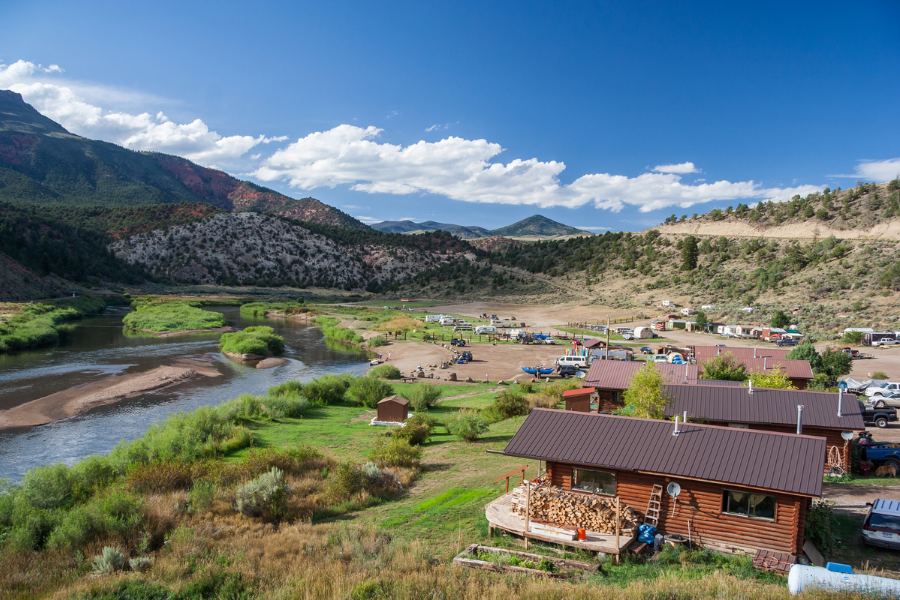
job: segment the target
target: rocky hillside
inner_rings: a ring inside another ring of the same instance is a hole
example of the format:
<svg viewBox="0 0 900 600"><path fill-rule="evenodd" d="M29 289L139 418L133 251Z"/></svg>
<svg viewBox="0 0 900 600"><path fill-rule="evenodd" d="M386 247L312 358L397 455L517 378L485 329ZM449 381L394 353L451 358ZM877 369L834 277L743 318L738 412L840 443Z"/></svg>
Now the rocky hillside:
<svg viewBox="0 0 900 600"><path fill-rule="evenodd" d="M841 239L874 239L895 240L900 238L900 181L896 180L888 183L861 183L850 189L827 189L803 198L796 196L790 201L780 203L764 202L752 207L742 204L724 209L715 209L703 215L672 215L656 229L665 234L689 234L705 236L728 236L803 239L822 239L832 236Z"/></svg>
<svg viewBox="0 0 900 600"><path fill-rule="evenodd" d="M223 172L202 167L180 157L157 153L132 151L110 143L87 139L70 133L23 101L21 95L0 89L0 201L21 204L51 206L94 206L117 207L167 203L200 202L228 211L251 211L275 213L297 219L350 228L367 229L365 225L341 211L312 198L295 200L272 190L230 176Z"/></svg>
<svg viewBox="0 0 900 600"><path fill-rule="evenodd" d="M299 223L279 217L254 213L221 213L200 221L136 235L113 243L110 248L118 258L130 264L143 266L161 281L239 285L318 287L375 291L410 278L422 271L455 259L475 259L474 251L463 246L455 246L448 250L435 246L430 250L412 243L405 245L392 244L390 235L378 234L357 243L313 231ZM404 240L416 241L403 235Z"/></svg>

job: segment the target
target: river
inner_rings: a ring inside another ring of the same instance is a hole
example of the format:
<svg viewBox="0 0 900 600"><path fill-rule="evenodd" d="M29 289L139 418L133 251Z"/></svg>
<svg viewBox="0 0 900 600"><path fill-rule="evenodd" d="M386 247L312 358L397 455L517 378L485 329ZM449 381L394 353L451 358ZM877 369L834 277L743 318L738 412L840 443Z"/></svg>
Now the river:
<svg viewBox="0 0 900 600"><path fill-rule="evenodd" d="M57 346L0 356L0 411L78 385L95 381L114 374L144 372L179 358L202 357L213 362L222 375L218 377L198 377L182 384L119 401L66 420L43 426L0 432L0 477L18 481L30 467L57 462L71 464L88 455L108 453L121 439L131 440L141 436L150 426L177 412L190 411L204 405L215 405L244 393L263 394L268 387L293 379L306 381L328 373L352 372L360 375L368 367L365 354L328 346L319 328L281 319L241 316L237 307L208 308L224 314L229 325L242 330L245 326L266 324L285 339L287 364L272 369L260 370L234 362L217 352L219 334L196 334L164 338L128 333L123 328L122 319L129 309L111 307L102 315L86 318L65 330Z"/></svg>

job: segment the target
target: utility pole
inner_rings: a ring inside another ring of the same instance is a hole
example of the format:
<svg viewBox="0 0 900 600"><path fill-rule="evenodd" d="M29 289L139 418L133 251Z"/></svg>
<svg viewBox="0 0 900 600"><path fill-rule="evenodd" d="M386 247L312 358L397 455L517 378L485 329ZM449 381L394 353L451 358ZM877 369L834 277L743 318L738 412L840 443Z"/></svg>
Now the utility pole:
<svg viewBox="0 0 900 600"><path fill-rule="evenodd" d="M606 350L606 360L608 360L609 353L610 333L610 319L608 314L607 317L607 329Z"/></svg>

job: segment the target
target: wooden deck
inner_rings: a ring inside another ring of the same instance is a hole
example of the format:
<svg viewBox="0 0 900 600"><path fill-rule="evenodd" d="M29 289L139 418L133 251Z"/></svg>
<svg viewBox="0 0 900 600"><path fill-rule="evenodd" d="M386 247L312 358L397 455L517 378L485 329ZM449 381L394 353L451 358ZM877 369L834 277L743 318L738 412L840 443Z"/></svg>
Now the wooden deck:
<svg viewBox="0 0 900 600"><path fill-rule="evenodd" d="M510 513L512 493L508 493L490 503L486 507L486 517L489 522L490 527L500 529L516 535L536 540L610 554L619 554L625 550L634 538L633 535L620 534L617 545L616 535L587 531L585 541L570 541L525 531L525 517Z"/></svg>

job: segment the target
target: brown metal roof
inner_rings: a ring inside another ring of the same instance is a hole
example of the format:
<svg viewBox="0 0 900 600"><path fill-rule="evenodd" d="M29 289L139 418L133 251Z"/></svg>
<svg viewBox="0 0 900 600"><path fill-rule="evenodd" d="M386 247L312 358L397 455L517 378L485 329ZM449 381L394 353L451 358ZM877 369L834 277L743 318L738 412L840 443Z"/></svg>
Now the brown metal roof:
<svg viewBox="0 0 900 600"><path fill-rule="evenodd" d="M594 360L583 382L583 387L593 387L601 389L624 390L628 388L635 372L644 366L646 362L630 361ZM667 383L681 383L686 379L688 383L695 383L698 378L698 365L694 364L678 365L667 363L656 363L656 368L663 376Z"/></svg>
<svg viewBox="0 0 900 600"><path fill-rule="evenodd" d="M699 385L712 386L718 386L741 387L746 387L746 382L742 381L716 380L702 379L698 379L696 383Z"/></svg>
<svg viewBox="0 0 900 600"><path fill-rule="evenodd" d="M506 447L503 453L513 456L684 477L816 497L821 495L826 446L825 438L699 424L679 424L680 434L673 436L674 422L548 409L534 409Z"/></svg>
<svg viewBox="0 0 900 600"><path fill-rule="evenodd" d="M766 347L762 348L732 347L700 346L694 347L695 358L699 361L706 360L715 356L729 352L736 358L759 358L766 357L784 359L790 351L780 348L770 348Z"/></svg>
<svg viewBox="0 0 900 600"><path fill-rule="evenodd" d="M748 373L764 373L769 374L779 367L786 373L789 379L805 379L812 380L814 376L810 363L805 360L786 359L768 358L767 357L754 359L750 358L737 359L744 364Z"/></svg>
<svg viewBox="0 0 900 600"><path fill-rule="evenodd" d="M863 430L865 427L856 396L844 393L841 403L841 417L838 417L838 393L793 390L754 388L751 395L749 387L714 386L702 385L668 385L666 391L673 401L664 411L667 417L688 413L689 417L716 422L753 423L787 425L797 425L797 405L804 405L802 425L844 430Z"/></svg>
<svg viewBox="0 0 900 600"><path fill-rule="evenodd" d="M605 342L600 339L596 338L591 338L582 342L584 348L589 348L587 349L593 348L599 346L605 346Z"/></svg>
<svg viewBox="0 0 900 600"><path fill-rule="evenodd" d="M409 404L409 400L400 396L394 395L395 396L390 396L381 400L376 404L381 404L391 402L389 403L394 403L406 406L410 405Z"/></svg>

